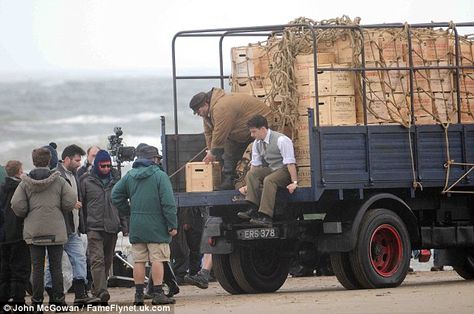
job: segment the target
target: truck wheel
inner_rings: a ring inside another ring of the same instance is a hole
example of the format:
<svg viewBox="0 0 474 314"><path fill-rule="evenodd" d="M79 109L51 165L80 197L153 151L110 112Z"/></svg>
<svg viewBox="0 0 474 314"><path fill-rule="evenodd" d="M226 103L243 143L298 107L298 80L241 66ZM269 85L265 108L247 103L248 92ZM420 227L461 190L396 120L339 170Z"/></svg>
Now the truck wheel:
<svg viewBox="0 0 474 314"><path fill-rule="evenodd" d="M230 263L234 277L238 285L247 293L273 292L279 289L283 284L288 276L289 268L289 258L280 256L280 250L268 243L261 243L247 247L240 247L236 246L234 251L230 256Z"/></svg>
<svg viewBox="0 0 474 314"><path fill-rule="evenodd" d="M468 248L459 253L463 255L461 264L455 265L454 264L453 268L461 277L467 280L471 280L474 279L474 248Z"/></svg>
<svg viewBox="0 0 474 314"><path fill-rule="evenodd" d="M349 253L341 252L337 252L335 253L331 253L330 257L331 263L332 268L338 280L344 288L351 290L358 289L362 288L362 285L358 281L353 271L350 261Z"/></svg>
<svg viewBox="0 0 474 314"><path fill-rule="evenodd" d="M240 294L244 292L244 291L237 283L233 275L229 259L229 254L213 254L212 256L213 270L216 277L222 288L231 294Z"/></svg>
<svg viewBox="0 0 474 314"><path fill-rule="evenodd" d="M411 256L411 245L408 232L404 223L396 213L386 209L374 209L367 212L363 218L359 230L355 249L350 253L352 269L359 283L365 288L382 288L399 286L405 278L408 270Z"/></svg>

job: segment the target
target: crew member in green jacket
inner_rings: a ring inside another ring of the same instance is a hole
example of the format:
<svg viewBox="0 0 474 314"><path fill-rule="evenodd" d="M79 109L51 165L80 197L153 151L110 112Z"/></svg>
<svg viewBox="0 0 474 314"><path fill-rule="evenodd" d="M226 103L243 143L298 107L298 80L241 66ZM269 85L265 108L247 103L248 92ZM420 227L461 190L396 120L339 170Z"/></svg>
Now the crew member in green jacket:
<svg viewBox="0 0 474 314"><path fill-rule="evenodd" d="M134 259L134 268L133 272L136 290L134 305L144 305L144 294L145 262L152 262L152 276L154 284L153 290L154 294L152 304L166 304L175 303L174 299L168 297L164 294L162 286L164 271L163 262L170 262L170 246L171 238L177 234L177 212L171 183L166 173L162 171L157 164L161 157L157 148L152 146L146 146L140 150L131 170L114 186L111 198L112 202L122 214L130 216L129 238L132 245L132 251Z"/></svg>

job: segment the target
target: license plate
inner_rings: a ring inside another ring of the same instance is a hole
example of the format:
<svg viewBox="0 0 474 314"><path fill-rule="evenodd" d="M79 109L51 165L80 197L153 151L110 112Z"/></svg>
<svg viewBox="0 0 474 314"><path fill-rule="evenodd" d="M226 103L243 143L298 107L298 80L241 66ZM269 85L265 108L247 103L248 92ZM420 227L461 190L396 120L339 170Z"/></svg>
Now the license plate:
<svg viewBox="0 0 474 314"><path fill-rule="evenodd" d="M267 239L272 239L277 238L279 237L279 233L277 228L254 228L250 229L245 229L237 230L236 232L237 234L237 238L241 240L246 240Z"/></svg>

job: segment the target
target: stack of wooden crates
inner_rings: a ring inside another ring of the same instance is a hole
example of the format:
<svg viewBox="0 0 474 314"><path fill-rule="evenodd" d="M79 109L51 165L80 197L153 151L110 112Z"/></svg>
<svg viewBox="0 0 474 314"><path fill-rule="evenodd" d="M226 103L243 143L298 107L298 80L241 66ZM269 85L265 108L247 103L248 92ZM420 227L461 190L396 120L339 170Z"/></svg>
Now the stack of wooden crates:
<svg viewBox="0 0 474 314"><path fill-rule="evenodd" d="M413 71L413 96L414 120L416 124L459 123L458 114L455 105L458 92L461 100L461 122L466 123L474 123L474 69L461 69L459 87L455 79L455 69L441 68L456 65L454 37L451 31L428 28L411 30L411 54L408 47L408 37L405 30L381 28L364 30L364 61L354 45L354 39L347 35L318 43L317 64L319 126L352 125L363 124L365 120L363 106L364 102L362 90L365 84L365 100L367 111L367 124L399 124L407 126L411 123L410 71L408 69L411 55L413 67L421 67ZM276 46L274 41L271 45L250 44L244 47L236 47L231 49L232 63L231 91L253 95L270 105L268 95L273 86L269 75ZM316 108L314 61L314 54L303 54L295 56L294 73L298 97L298 120L294 140L300 186L311 186L310 173L309 140L307 108ZM473 40L460 36L459 45L459 60L461 66L474 66ZM361 68L365 65L366 70L364 75L360 71L336 70L347 68Z"/></svg>

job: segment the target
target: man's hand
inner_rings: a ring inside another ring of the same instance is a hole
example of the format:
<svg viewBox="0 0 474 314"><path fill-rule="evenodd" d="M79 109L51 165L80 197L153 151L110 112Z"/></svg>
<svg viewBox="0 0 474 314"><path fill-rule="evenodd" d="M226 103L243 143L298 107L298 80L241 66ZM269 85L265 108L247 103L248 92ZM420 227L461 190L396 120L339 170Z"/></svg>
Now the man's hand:
<svg viewBox="0 0 474 314"><path fill-rule="evenodd" d="M291 184L287 185L287 188L290 194L292 194L296 189L298 185L296 184L298 183L289 183Z"/></svg>
<svg viewBox="0 0 474 314"><path fill-rule="evenodd" d="M206 164L208 164L215 161L215 156L209 151L211 150L209 150L203 160Z"/></svg>
<svg viewBox="0 0 474 314"><path fill-rule="evenodd" d="M247 190L248 192L247 186L242 186L244 187L239 188L239 192L243 195L247 195Z"/></svg>
<svg viewBox="0 0 474 314"><path fill-rule="evenodd" d="M74 207L74 209L78 209L78 210L82 208L82 203L79 201L77 201Z"/></svg>
<svg viewBox="0 0 474 314"><path fill-rule="evenodd" d="M177 235L177 229L173 229L169 230L169 235L173 237Z"/></svg>

